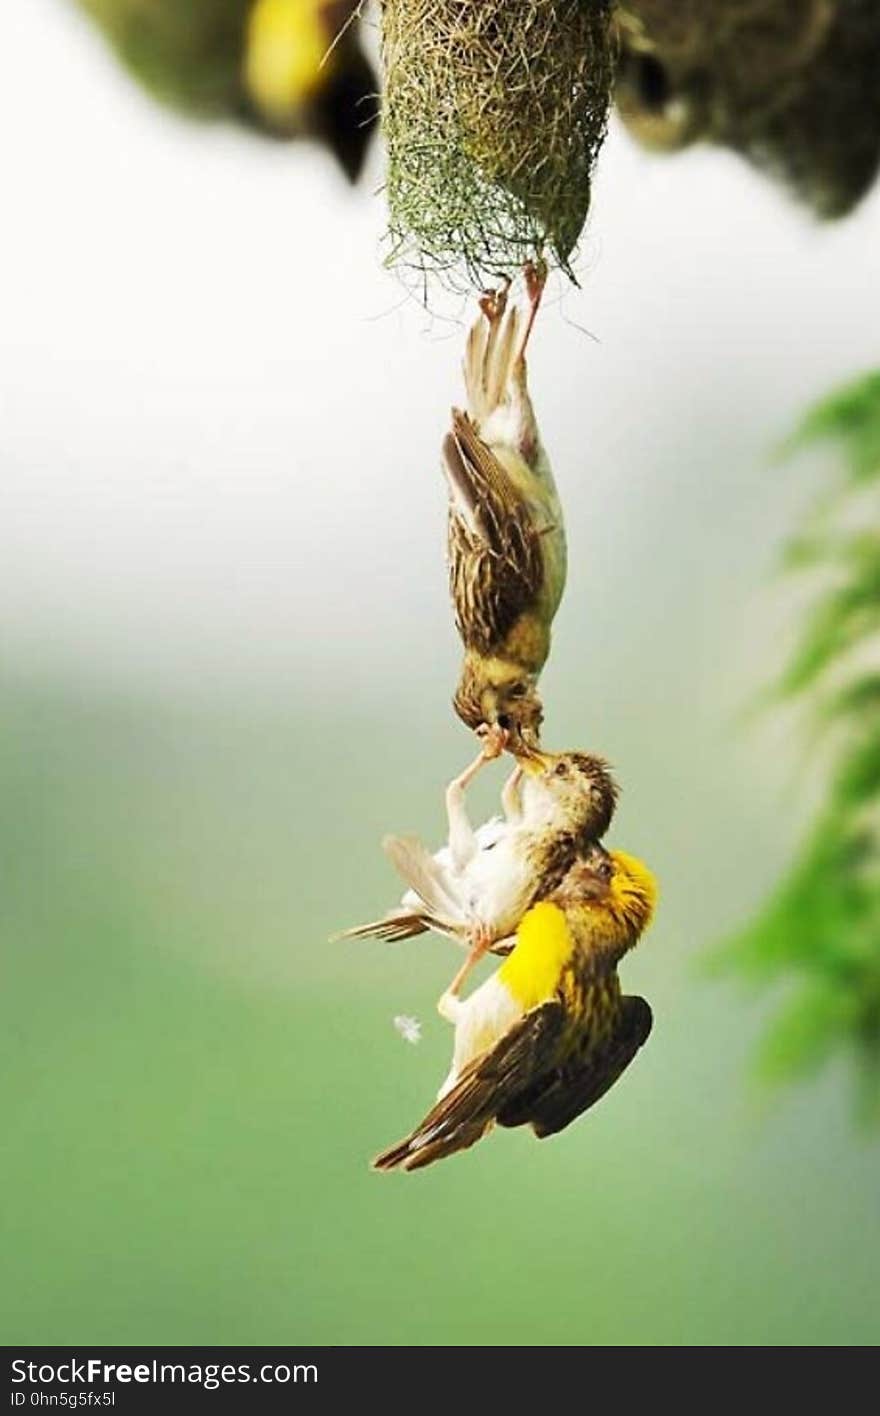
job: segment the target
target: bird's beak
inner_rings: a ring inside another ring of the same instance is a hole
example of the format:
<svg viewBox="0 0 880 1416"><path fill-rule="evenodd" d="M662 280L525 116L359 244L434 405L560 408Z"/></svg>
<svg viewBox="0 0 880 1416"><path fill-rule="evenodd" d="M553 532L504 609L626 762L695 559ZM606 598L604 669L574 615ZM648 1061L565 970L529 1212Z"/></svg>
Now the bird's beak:
<svg viewBox="0 0 880 1416"><path fill-rule="evenodd" d="M552 764L553 759L548 755L520 740L514 752L518 766L527 774L533 776L542 776Z"/></svg>

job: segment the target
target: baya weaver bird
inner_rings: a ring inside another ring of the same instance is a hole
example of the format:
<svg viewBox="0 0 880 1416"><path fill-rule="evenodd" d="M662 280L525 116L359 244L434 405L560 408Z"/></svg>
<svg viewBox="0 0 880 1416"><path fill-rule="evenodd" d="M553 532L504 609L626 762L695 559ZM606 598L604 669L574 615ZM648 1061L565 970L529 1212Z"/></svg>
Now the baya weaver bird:
<svg viewBox="0 0 880 1416"><path fill-rule="evenodd" d="M100 28L127 69L156 98L191 117L229 119L276 138L312 137L330 148L351 181L357 177L363 163L377 109L378 81L360 45L357 25L352 24L357 0L76 0Z"/></svg>
<svg viewBox="0 0 880 1416"><path fill-rule="evenodd" d="M573 865L549 897L533 905L518 924L513 950L495 973L466 999L459 997L460 976L440 1000L439 1013L455 1026L454 1061L433 1108L409 1136L380 1154L373 1163L377 1170L416 1170L474 1144L496 1123L508 1127L530 1124L539 1139L561 1131L610 1089L651 1033L652 1013L644 998L623 995L616 970L621 957L635 945L652 918L656 899L656 883L648 869L631 855L593 845Z"/></svg>
<svg viewBox="0 0 880 1416"><path fill-rule="evenodd" d="M446 788L448 839L446 846L433 855L416 838L388 837L384 844L387 853L410 887L399 906L383 918L347 931L338 938L378 937L394 941L433 929L469 947L465 973L490 949L496 949L512 932L533 903L551 893L559 884L577 856L606 833L615 809L617 787L604 760L580 752L546 753L521 747L517 764L502 793L503 818L496 818L474 831L465 806L465 788L489 758L501 751L498 733L489 737L477 759Z"/></svg>
<svg viewBox="0 0 880 1416"><path fill-rule="evenodd" d="M566 547L563 516L549 461L542 446L527 384L525 353L544 287L546 268L528 265L524 271L530 311L525 315L509 304L507 287L482 298L481 314L468 335L464 365L468 412L453 409L452 428L443 445L443 464L449 496L448 535L449 580L457 627L466 652L453 705L464 723L476 731L495 726L535 743L544 711L535 686L549 652L551 624L562 597L566 575Z"/></svg>
<svg viewBox="0 0 880 1416"><path fill-rule="evenodd" d="M370 128L378 113L378 81L362 50L354 17L358 6L355 0L253 0L247 23L243 73L246 91L253 108L266 127L282 137L302 134L323 140L333 151L351 181L359 175L369 141Z"/></svg>

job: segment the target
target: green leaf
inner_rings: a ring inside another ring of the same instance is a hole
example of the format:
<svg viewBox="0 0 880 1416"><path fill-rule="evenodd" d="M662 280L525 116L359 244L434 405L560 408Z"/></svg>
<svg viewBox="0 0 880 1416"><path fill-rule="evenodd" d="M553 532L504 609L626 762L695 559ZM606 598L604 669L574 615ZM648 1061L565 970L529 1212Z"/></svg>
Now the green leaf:
<svg viewBox="0 0 880 1416"><path fill-rule="evenodd" d="M777 1083L818 1071L842 1042L851 1034L854 1021L854 1007L852 997L844 990L812 982L796 994L795 998L778 1016L773 1026L765 1037L758 1059L758 1073L766 1080Z"/></svg>
<svg viewBox="0 0 880 1416"><path fill-rule="evenodd" d="M880 671L868 664L868 650L880 637L880 535L872 528L854 532L829 529L827 499L785 550L785 572L824 572L795 650L776 683L775 700L810 696L815 710L814 720L826 729L842 729L831 738L835 755L826 803L782 881L755 920L717 953L718 964L759 981L789 981L793 990L766 1037L759 1064L760 1075L776 1082L813 1073L834 1055L846 1054L857 1062L863 1114L880 1121ZM789 451L823 440L838 443L848 475L844 501L864 482L880 473L880 370L827 399L809 413L788 445Z"/></svg>
<svg viewBox="0 0 880 1416"><path fill-rule="evenodd" d="M872 372L820 403L809 412L787 445L787 451L794 451L802 447L828 441L836 441L842 444L853 480L860 483L880 475L880 370Z"/></svg>

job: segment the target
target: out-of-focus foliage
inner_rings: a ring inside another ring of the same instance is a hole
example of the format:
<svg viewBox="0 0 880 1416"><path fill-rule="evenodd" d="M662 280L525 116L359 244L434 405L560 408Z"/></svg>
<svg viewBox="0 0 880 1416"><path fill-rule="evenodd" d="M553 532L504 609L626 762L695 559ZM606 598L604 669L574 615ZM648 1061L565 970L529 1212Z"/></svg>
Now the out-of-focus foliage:
<svg viewBox="0 0 880 1416"><path fill-rule="evenodd" d="M191 117L206 119L228 118L280 138L310 136L328 144L352 180L358 175L378 110L377 79L361 47L356 24L351 24L355 0L76 0L96 22L129 72L158 100Z"/></svg>
<svg viewBox="0 0 880 1416"><path fill-rule="evenodd" d="M876 1114L880 1096L880 652L880 534L876 516L880 479L880 372L874 372L811 410L789 445L789 452L821 442L834 442L841 452L842 477L803 535L789 545L786 563L788 572L813 576L819 584L797 645L776 686L775 701L805 700L818 733L827 739L833 764L825 803L788 876L760 916L725 952L724 958L756 979L787 980L794 986L786 1007L770 1029L763 1055L763 1072L775 1080L809 1073L837 1053L850 1053L859 1064L865 1106Z"/></svg>
<svg viewBox="0 0 880 1416"><path fill-rule="evenodd" d="M619 0L617 11L621 42L617 103L626 126L644 146L670 152L696 141L707 141L733 149L789 187L821 217L834 218L849 213L871 186L880 165L880 9L875 0L706 0Z"/></svg>

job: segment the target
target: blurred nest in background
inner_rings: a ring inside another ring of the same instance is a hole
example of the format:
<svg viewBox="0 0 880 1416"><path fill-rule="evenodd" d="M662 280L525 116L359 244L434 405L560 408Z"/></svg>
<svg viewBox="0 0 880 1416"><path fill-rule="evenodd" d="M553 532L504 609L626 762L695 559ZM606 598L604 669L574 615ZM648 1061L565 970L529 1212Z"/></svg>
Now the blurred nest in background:
<svg viewBox="0 0 880 1416"><path fill-rule="evenodd" d="M617 19L622 47L616 99L625 124L644 146L669 152L701 138L731 147L783 181L823 217L844 216L869 189L880 165L880 8L876 0L715 0L710 6L693 0L621 0Z"/></svg>
<svg viewBox="0 0 880 1416"><path fill-rule="evenodd" d="M544 253L571 277L570 259L589 211L592 167L605 135L616 58L608 0L382 0L382 39L385 74L383 121L388 150L389 261L444 275L453 284L462 274L475 287L506 274Z"/></svg>
<svg viewBox="0 0 880 1416"><path fill-rule="evenodd" d="M715 0L707 5L706 0L618 0L618 22L630 47L645 52L660 51L684 64L698 63L710 54L720 66L730 65L727 89L739 87L746 96L757 91L773 91L781 73L800 67L824 40L837 0Z"/></svg>

